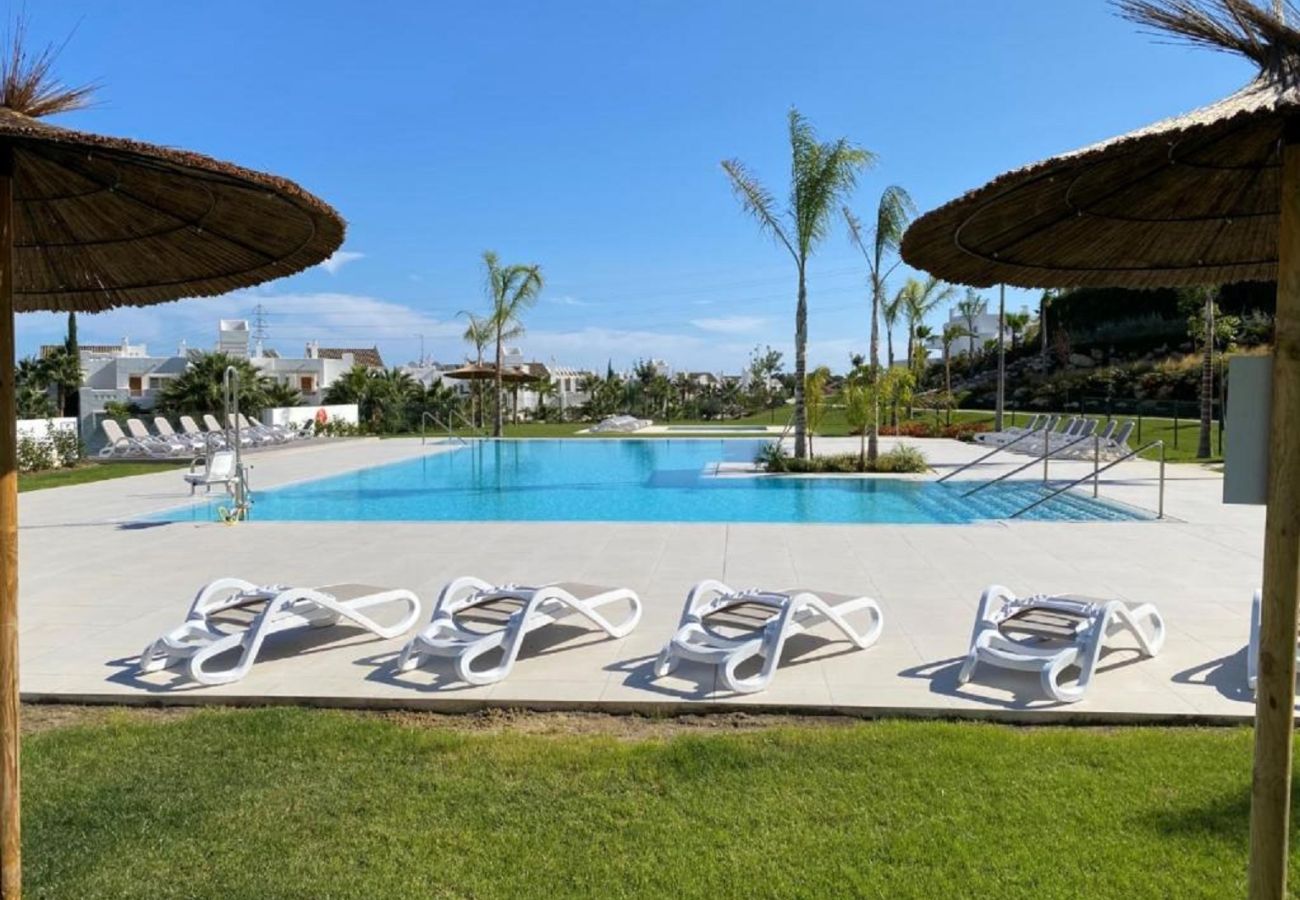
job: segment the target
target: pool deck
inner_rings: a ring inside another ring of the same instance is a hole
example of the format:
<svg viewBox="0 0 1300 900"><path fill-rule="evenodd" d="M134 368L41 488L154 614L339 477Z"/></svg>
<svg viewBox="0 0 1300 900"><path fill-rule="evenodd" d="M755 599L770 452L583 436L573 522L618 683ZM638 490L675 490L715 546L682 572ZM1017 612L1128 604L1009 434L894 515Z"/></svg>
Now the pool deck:
<svg viewBox="0 0 1300 900"><path fill-rule="evenodd" d="M1249 605L1261 568L1264 509L1221 504L1221 476L1197 465L1170 465L1165 521L1078 523L1009 521L961 525L829 525L507 522L465 523L282 523L123 525L188 499L177 471L27 493L20 498L21 686L25 699L90 702L219 703L301 702L325 705L465 709L489 705L646 711L746 709L979 717L1035 721L1250 720L1254 703L1244 684ZM465 573L503 582L581 581L627 585L639 592L646 608L634 634L614 641L571 620L530 636L508 680L485 688L465 685L442 662L399 676L392 665L404 639L380 641L344 626L273 637L244 681L221 687L200 687L176 671L134 676L135 657L152 639L181 622L196 588L216 577L235 575L260 583L364 582L412 588L429 608L444 582ZM806 587L873 595L886 613L885 632L875 647L858 652L823 628L791 640L770 688L739 697L715 690L712 669L686 664L667 679L653 679L653 658L673 631L688 586L708 576L741 586ZM1041 698L1036 676L977 670L975 682L956 684L980 592L994 581L1024 593L1057 592L1156 603L1169 626L1164 652L1149 661L1123 650L1107 654L1085 701L1064 707ZM283 449L252 456L254 487L264 488L435 452L455 452L413 440L352 440ZM1157 464L1133 460L1103 475L1102 497L1154 508ZM941 473L979 455L979 448L944 440L906 440L922 448ZM1091 471L1090 463L1052 463L1053 479ZM856 450L857 439L820 439L818 452ZM988 478L1011 467L997 458L969 477Z"/></svg>

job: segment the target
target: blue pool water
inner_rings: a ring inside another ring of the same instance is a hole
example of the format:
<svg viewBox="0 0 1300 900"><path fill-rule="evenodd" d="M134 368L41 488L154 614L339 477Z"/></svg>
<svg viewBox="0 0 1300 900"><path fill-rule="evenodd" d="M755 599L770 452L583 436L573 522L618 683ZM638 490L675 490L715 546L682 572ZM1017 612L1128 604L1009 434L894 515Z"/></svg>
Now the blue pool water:
<svg viewBox="0 0 1300 900"><path fill-rule="evenodd" d="M452 451L264 491L254 490L253 521L452 521L485 520L839 523L961 523L1004 518L1044 494L1041 485L1034 482L1000 484L966 499L960 495L974 485L886 478L713 477L719 461L752 461L762 440L576 440L476 442ZM1061 521L1128 520L1145 517L1139 511L1070 492L1034 510L1024 518ZM175 510L154 517L162 521L214 519L219 500Z"/></svg>

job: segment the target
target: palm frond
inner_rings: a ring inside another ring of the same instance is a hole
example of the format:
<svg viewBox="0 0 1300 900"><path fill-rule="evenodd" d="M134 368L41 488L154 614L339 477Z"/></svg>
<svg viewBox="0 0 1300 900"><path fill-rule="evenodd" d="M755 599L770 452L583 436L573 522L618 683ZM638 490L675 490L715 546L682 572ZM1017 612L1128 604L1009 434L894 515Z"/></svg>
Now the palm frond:
<svg viewBox="0 0 1300 900"><path fill-rule="evenodd" d="M837 204L848 196L856 185L859 172L874 163L875 155L851 143L844 137L830 144L818 144L813 152L808 153L802 177L794 189L797 199L796 218L799 223L798 243L804 254L826 237Z"/></svg>
<svg viewBox="0 0 1300 900"><path fill-rule="evenodd" d="M775 199L738 159L724 160L721 164L731 183L733 190L743 209L759 223L761 229L769 233L798 260L794 246L781 222L775 207Z"/></svg>
<svg viewBox="0 0 1300 900"><path fill-rule="evenodd" d="M68 87L53 77L52 69L63 47L51 44L36 52L30 51L27 45L26 22L20 19L12 26L5 59L0 74L0 106L33 118L74 111L88 106L96 88L94 83Z"/></svg>
<svg viewBox="0 0 1300 900"><path fill-rule="evenodd" d="M1300 15L1292 0L1283 0L1281 18L1272 10L1272 3L1262 6L1254 0L1112 0L1120 16L1149 32L1162 36L1171 36L1198 46L1239 54L1253 60L1263 71L1292 76L1300 51L1300 31L1288 24L1288 20L1295 21Z"/></svg>
<svg viewBox="0 0 1300 900"><path fill-rule="evenodd" d="M896 251L910 221L916 214L916 207L907 191L899 185L891 185L883 191L878 207L876 227L873 237L873 241L877 262L886 254Z"/></svg>

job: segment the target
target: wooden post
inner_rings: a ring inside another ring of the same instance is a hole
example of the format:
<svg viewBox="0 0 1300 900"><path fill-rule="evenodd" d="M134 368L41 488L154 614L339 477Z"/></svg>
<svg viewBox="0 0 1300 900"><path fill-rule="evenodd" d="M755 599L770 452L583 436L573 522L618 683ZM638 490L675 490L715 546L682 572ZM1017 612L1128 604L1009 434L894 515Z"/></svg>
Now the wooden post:
<svg viewBox="0 0 1300 900"><path fill-rule="evenodd" d="M0 898L15 900L21 896L18 639L17 462L14 319L12 254L13 250L13 160L11 147L0 146Z"/></svg>
<svg viewBox="0 0 1300 900"><path fill-rule="evenodd" d="M1270 445L1270 470L1263 567L1263 597L1251 810L1249 891L1251 900L1281 900L1286 896L1289 815L1297 644L1297 597L1300 590L1300 444L1293 439L1300 430L1300 130L1293 124L1284 140L1283 157Z"/></svg>

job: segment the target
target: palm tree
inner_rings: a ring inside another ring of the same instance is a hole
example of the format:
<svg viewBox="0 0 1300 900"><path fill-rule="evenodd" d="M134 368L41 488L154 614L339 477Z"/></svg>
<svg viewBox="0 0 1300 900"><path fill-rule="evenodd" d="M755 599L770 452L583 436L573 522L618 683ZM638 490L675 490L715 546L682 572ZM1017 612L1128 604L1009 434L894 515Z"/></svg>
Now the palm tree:
<svg viewBox="0 0 1300 900"><path fill-rule="evenodd" d="M488 317L481 317L467 311L461 311L458 315L466 315L468 324L462 336L464 340L472 344L475 349L475 365L481 367L483 363L483 354L485 349L492 340L492 326ZM473 384L473 395L475 399L475 407L477 411L476 424L481 429L484 424L484 414L482 400L482 384L476 380Z"/></svg>
<svg viewBox="0 0 1300 900"><path fill-rule="evenodd" d="M1200 338L1203 354L1199 436L1197 454L1197 459L1208 459L1212 454L1212 433L1214 386L1214 354L1216 306L1214 289L1202 287L1191 289L1194 294L1201 294L1201 309L1203 330Z"/></svg>
<svg viewBox="0 0 1300 900"><path fill-rule="evenodd" d="M1014 351L1018 346L1019 339L1029 325L1031 318L1029 312L1021 312L1017 313L1007 313L1005 320L1007 329L1010 333L1012 350Z"/></svg>
<svg viewBox="0 0 1300 900"><path fill-rule="evenodd" d="M904 295L904 311L908 324L909 341L908 350L908 369L912 369L914 342L910 339L917 336L917 330L923 326L923 320L940 304L949 300L955 292L955 288L932 276L922 282L910 278L901 290ZM928 332L924 337L929 337L932 332Z"/></svg>
<svg viewBox="0 0 1300 900"><path fill-rule="evenodd" d="M84 375L78 352L70 351L66 345L54 349L40 361L44 385L55 388L55 407L60 416L69 413L70 399L81 386Z"/></svg>
<svg viewBox="0 0 1300 900"><path fill-rule="evenodd" d="M170 416L185 414L202 415L222 408L224 401L224 378L227 368L234 367L237 373L239 386L238 402L241 412L253 417L267 406L266 385L261 372L246 359L219 352L191 351L186 371L177 377L165 381L155 405L160 414Z"/></svg>
<svg viewBox="0 0 1300 900"><path fill-rule="evenodd" d="M886 286L888 277L901 262L901 258L896 258L891 265L887 265L890 255L897 256L897 250L909 220L915 213L915 207L910 197L902 187L896 185L885 188L878 205L875 226L870 235L870 249L864 241L861 224L846 205L841 209L849 228L851 241L861 250L867 260L870 278L871 297L870 360L870 383L873 402L877 398L880 367L879 352L879 329L881 308L886 304ZM877 405L872 418L867 453L868 460L874 462L878 454L879 410ZM892 348L890 352L892 366Z"/></svg>
<svg viewBox="0 0 1300 900"><path fill-rule="evenodd" d="M547 399L558 396L558 383L548 376L543 376L531 385L530 390L535 394L537 406L535 412L537 418L543 420L548 419L547 406Z"/></svg>
<svg viewBox="0 0 1300 900"><path fill-rule="evenodd" d="M743 209L789 253L797 271L797 298L795 320L794 423L796 458L807 458L807 413L805 402L807 323L806 266L816 247L827 235L836 206L851 192L862 169L874 162L874 155L843 138L827 143L819 142L812 127L793 107L789 112L788 125L792 159L789 203L784 211L777 210L775 197L736 159L723 161L722 166Z"/></svg>
<svg viewBox="0 0 1300 900"><path fill-rule="evenodd" d="M271 379L267 379L263 390L266 397L268 407L275 408L296 407L302 405L302 393L289 383Z"/></svg>
<svg viewBox="0 0 1300 900"><path fill-rule="evenodd" d="M927 355L925 345L927 341L934 337L934 328L921 322L915 326L913 333L913 340L909 352L910 363L909 370L917 372L919 382L919 373L924 372L924 365L927 360Z"/></svg>
<svg viewBox="0 0 1300 900"><path fill-rule="evenodd" d="M968 339L968 364L973 366L975 358L975 337L976 333L975 320L987 311L987 303L973 288L967 288L965 299L959 300L956 307L959 315L965 323L965 333Z"/></svg>
<svg viewBox="0 0 1300 900"><path fill-rule="evenodd" d="M534 304L544 284L540 268L537 264L527 265L517 264L502 266L495 252L484 251L483 258L486 269L486 281L491 308L489 319L495 343L495 403L493 436L500 438L503 432L503 369L504 341L521 336L525 332L520 319L523 312Z"/></svg>

